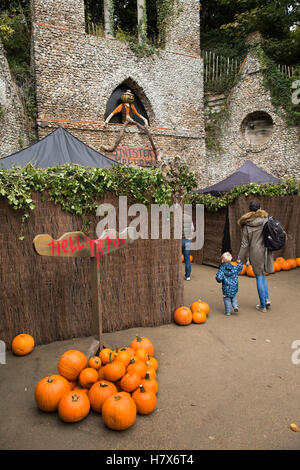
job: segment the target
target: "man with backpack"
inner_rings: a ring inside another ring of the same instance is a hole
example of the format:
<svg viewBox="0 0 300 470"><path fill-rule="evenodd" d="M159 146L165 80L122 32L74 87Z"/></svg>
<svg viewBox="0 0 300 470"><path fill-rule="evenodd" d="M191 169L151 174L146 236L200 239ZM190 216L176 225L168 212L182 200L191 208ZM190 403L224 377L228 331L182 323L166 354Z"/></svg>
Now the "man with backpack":
<svg viewBox="0 0 300 470"><path fill-rule="evenodd" d="M274 271L273 253L272 249L268 249L265 245L265 232L264 228L270 219L268 213L260 208L260 204L254 201L250 203L249 208L250 212L246 213L238 220L238 224L242 229L242 238L240 250L238 256L238 260L245 262L248 256L256 277L257 288L260 304L256 305L256 309L262 312L266 312L266 309L271 307L271 303L269 297L267 281L264 272L271 273Z"/></svg>

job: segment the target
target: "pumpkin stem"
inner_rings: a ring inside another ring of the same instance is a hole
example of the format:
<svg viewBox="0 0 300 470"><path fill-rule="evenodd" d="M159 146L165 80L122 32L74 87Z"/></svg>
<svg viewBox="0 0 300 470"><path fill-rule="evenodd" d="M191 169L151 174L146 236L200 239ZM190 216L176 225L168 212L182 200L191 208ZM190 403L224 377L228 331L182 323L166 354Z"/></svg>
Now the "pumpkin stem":
<svg viewBox="0 0 300 470"><path fill-rule="evenodd" d="M73 395L72 396L72 400L73 402L77 402L79 398L79 395L75 394Z"/></svg>
<svg viewBox="0 0 300 470"><path fill-rule="evenodd" d="M131 365L132 364L136 363L136 361L134 357L132 357L130 361Z"/></svg>
<svg viewBox="0 0 300 470"><path fill-rule="evenodd" d="M118 395L117 395L113 398L117 401L121 400L122 396Z"/></svg>
<svg viewBox="0 0 300 470"><path fill-rule="evenodd" d="M113 363L112 356L112 352L110 352L109 355L109 362L110 364Z"/></svg>
<svg viewBox="0 0 300 470"><path fill-rule="evenodd" d="M147 380L151 380L150 374L151 373L147 372L145 378Z"/></svg>
<svg viewBox="0 0 300 470"><path fill-rule="evenodd" d="M140 391L141 393L145 393L146 391L142 384L138 387L140 387Z"/></svg>
<svg viewBox="0 0 300 470"><path fill-rule="evenodd" d="M141 342L142 340L142 338L141 337L137 335L136 338L137 338L137 342Z"/></svg>
<svg viewBox="0 0 300 470"><path fill-rule="evenodd" d="M101 384L100 382L100 387L104 387L103 388L108 386L106 383L102 382Z"/></svg>
<svg viewBox="0 0 300 470"><path fill-rule="evenodd" d="M47 382L49 383L51 383L55 380L51 377L53 376L49 376Z"/></svg>

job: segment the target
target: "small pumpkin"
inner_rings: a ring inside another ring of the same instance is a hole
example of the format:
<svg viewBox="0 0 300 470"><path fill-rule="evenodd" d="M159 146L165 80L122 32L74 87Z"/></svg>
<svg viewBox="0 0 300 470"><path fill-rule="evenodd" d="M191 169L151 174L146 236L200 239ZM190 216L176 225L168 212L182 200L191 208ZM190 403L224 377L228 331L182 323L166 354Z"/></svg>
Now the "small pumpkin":
<svg viewBox="0 0 300 470"><path fill-rule="evenodd" d="M109 358L109 362L105 365L104 370L104 378L109 381L113 382L118 380L121 379L126 372L126 368L124 364L120 361L116 359L113 362L112 357L110 352Z"/></svg>
<svg viewBox="0 0 300 470"><path fill-rule="evenodd" d="M129 366L128 364L127 371L129 373L137 373L141 378L145 377L147 370L147 366L145 362L143 361L138 360L138 359L134 357L132 358L131 359Z"/></svg>
<svg viewBox="0 0 300 470"><path fill-rule="evenodd" d="M142 381L141 384L144 388L147 391L151 391L156 394L158 393L158 383L155 379L150 376L149 372L147 372L145 377Z"/></svg>
<svg viewBox="0 0 300 470"><path fill-rule="evenodd" d="M101 413L104 402L108 398L112 395L117 393L117 387L111 382L104 380L97 382L93 384L88 393L88 398L89 396L92 410L98 413Z"/></svg>
<svg viewBox="0 0 300 470"><path fill-rule="evenodd" d="M85 355L81 352L77 350L67 350L60 358L58 364L58 370L61 375L71 381L78 379L80 373L87 365L87 359Z"/></svg>
<svg viewBox="0 0 300 470"><path fill-rule="evenodd" d="M300 257L297 257L296 260L297 267L300 267Z"/></svg>
<svg viewBox="0 0 300 470"><path fill-rule="evenodd" d="M240 275L245 275L246 273L247 268L246 264L243 264L243 267L241 273L240 271Z"/></svg>
<svg viewBox="0 0 300 470"><path fill-rule="evenodd" d="M194 259L192 255L190 255L190 262L192 263Z"/></svg>
<svg viewBox="0 0 300 470"><path fill-rule="evenodd" d="M256 276L253 270L253 269L252 265L251 265L247 266L247 268L246 273L248 277L250 277L255 278Z"/></svg>
<svg viewBox="0 0 300 470"><path fill-rule="evenodd" d="M92 356L89 360L88 364L89 366L90 367L96 369L94 370L99 370L101 366L102 365L101 360L99 356Z"/></svg>
<svg viewBox="0 0 300 470"><path fill-rule="evenodd" d="M138 373L134 372L131 373L127 372L122 378L120 382L120 385L121 389L127 392L132 392L138 388L141 382L141 377Z"/></svg>
<svg viewBox="0 0 300 470"><path fill-rule="evenodd" d="M146 391L142 384L140 385L138 389L132 394L132 398L135 402L137 408L137 412L140 414L145 415L150 414L154 410L156 406L157 400L155 393L152 391Z"/></svg>
<svg viewBox="0 0 300 470"><path fill-rule="evenodd" d="M154 356L154 347L150 339L146 337L138 336L136 336L136 337L131 343L130 347L135 351L140 348L142 348L146 349L146 350L150 356Z"/></svg>
<svg viewBox="0 0 300 470"><path fill-rule="evenodd" d="M156 375L156 370L155 370L150 362L151 361L147 361L146 363L147 369L146 375L148 373L152 379L155 379L157 374Z"/></svg>
<svg viewBox="0 0 300 470"><path fill-rule="evenodd" d="M198 300L193 302L190 307L191 312L196 311L202 310L206 315L208 315L210 311L210 307L208 303L199 299Z"/></svg>
<svg viewBox="0 0 300 470"><path fill-rule="evenodd" d="M178 308L177 308L174 313L174 320L177 324L182 326L189 325L192 321L192 312L189 307L182 306Z"/></svg>
<svg viewBox="0 0 300 470"><path fill-rule="evenodd" d="M146 361L149 367L154 369L156 372L158 368L158 362L156 358L154 357L150 357L148 354L148 360Z"/></svg>
<svg viewBox="0 0 300 470"><path fill-rule="evenodd" d="M121 431L127 429L133 425L136 419L136 415L137 411L136 405L133 399L125 392L120 392L113 395L106 399L102 407L102 418L106 426L111 429Z"/></svg>
<svg viewBox="0 0 300 470"><path fill-rule="evenodd" d="M98 382L98 371L90 367L88 368L86 368L81 371L79 377L79 384L80 384L82 388L86 388L89 389L97 380Z"/></svg>
<svg viewBox="0 0 300 470"><path fill-rule="evenodd" d="M287 260L285 260L281 262L281 267L283 271L287 271L291 269L290 262Z"/></svg>
<svg viewBox="0 0 300 470"><path fill-rule="evenodd" d="M297 263L295 259L290 259L286 260L288 261L290 265L290 269L295 269L297 267Z"/></svg>
<svg viewBox="0 0 300 470"><path fill-rule="evenodd" d="M65 422L76 422L80 421L85 418L88 414L90 410L90 402L88 396L84 393L71 391L64 394L59 402L58 409L58 414L61 419Z"/></svg>
<svg viewBox="0 0 300 470"><path fill-rule="evenodd" d="M119 361L123 362L123 363L126 368L129 364L132 356L128 350L124 348L121 348L118 353L117 358Z"/></svg>
<svg viewBox="0 0 300 470"><path fill-rule="evenodd" d="M22 356L26 355L32 352L35 342L34 344L34 339L31 335L24 333L17 335L13 340L11 346L12 351L15 355Z"/></svg>
<svg viewBox="0 0 300 470"><path fill-rule="evenodd" d="M200 324L206 322L206 313L202 310L195 310L192 315L192 321L195 323Z"/></svg>
<svg viewBox="0 0 300 470"><path fill-rule="evenodd" d="M274 264L274 268L275 272L277 272L281 271L282 268L281 263L280 261L276 261L275 259Z"/></svg>
<svg viewBox="0 0 300 470"><path fill-rule="evenodd" d="M101 360L103 366L109 362L109 354L113 352L112 351L110 348L106 348L102 349L99 355Z"/></svg>
<svg viewBox="0 0 300 470"><path fill-rule="evenodd" d="M145 362L148 360L149 355L146 349L144 348L138 348L135 353L135 357L139 360Z"/></svg>
<svg viewBox="0 0 300 470"><path fill-rule="evenodd" d="M53 412L57 410L58 404L60 400L64 394L70 391L70 385L68 381L63 377L57 374L55 374L45 377L39 381L35 388L35 399L38 406L42 411L49 412Z"/></svg>

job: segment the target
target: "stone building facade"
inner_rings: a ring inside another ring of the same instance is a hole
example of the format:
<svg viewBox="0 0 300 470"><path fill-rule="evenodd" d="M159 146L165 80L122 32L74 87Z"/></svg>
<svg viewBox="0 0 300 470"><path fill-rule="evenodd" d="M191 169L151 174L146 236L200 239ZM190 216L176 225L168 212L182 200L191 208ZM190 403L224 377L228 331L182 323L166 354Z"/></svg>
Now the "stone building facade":
<svg viewBox="0 0 300 470"><path fill-rule="evenodd" d="M229 117L222 123L222 132L219 138L221 152L207 151L207 177L210 184L214 184L230 175L248 159L276 177L285 178L293 176L300 180L300 161L299 128L293 127L288 127L284 119L275 110L272 104L270 92L263 86L263 75L259 59L255 53L250 52L243 64L240 79L229 96L227 102L222 104L228 107ZM221 103L223 98L219 96Z"/></svg>
<svg viewBox="0 0 300 470"><path fill-rule="evenodd" d="M17 88L11 75L9 67L1 41L0 43L0 158L18 151L29 145L25 124L26 120L22 103L19 97Z"/></svg>
<svg viewBox="0 0 300 470"><path fill-rule="evenodd" d="M121 85L126 85L134 92L144 106L150 121L149 129L159 153L158 159L180 155L199 175L205 171L205 135L203 99L202 60L200 56L199 23L199 0L182 0L182 11L168 33L165 48L152 56L138 59L127 44L109 36L103 37L88 35L85 31L84 0L32 0L31 5L33 26L32 45L33 64L35 73L38 116L37 121L39 138L42 138L61 124L74 135L101 153L105 153L103 147L112 147L119 134L121 125L111 123L104 128L104 119L107 102L116 88ZM135 126L129 126L119 146L137 149L152 149L148 137Z"/></svg>

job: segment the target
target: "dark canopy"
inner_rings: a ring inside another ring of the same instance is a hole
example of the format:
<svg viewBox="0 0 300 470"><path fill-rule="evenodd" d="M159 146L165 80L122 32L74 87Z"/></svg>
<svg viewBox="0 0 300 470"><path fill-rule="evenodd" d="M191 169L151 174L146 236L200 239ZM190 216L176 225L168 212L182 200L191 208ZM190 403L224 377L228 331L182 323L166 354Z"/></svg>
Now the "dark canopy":
<svg viewBox="0 0 300 470"><path fill-rule="evenodd" d="M0 159L0 168L10 168L14 165L22 167L29 163L38 168L46 168L69 163L72 164L78 164L86 167L99 168L109 168L118 163L94 150L72 135L62 127L58 127L55 131L31 146L18 152Z"/></svg>
<svg viewBox="0 0 300 470"><path fill-rule="evenodd" d="M247 160L240 168L231 175L222 181L216 184L203 189L195 190L191 192L196 193L209 193L215 196L221 195L221 194L229 191L235 187L250 183L279 183L279 179L276 178L268 173L257 166L251 161Z"/></svg>

